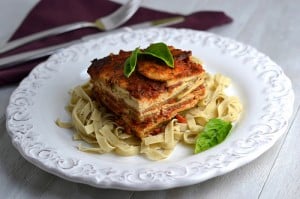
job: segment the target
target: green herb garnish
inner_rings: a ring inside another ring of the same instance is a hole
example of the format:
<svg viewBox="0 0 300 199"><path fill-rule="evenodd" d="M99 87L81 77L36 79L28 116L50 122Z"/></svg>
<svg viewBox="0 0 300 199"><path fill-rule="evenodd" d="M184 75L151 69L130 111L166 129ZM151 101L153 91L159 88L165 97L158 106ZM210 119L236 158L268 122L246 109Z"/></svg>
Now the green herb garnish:
<svg viewBox="0 0 300 199"><path fill-rule="evenodd" d="M210 119L205 126L203 131L199 134L196 140L195 148L194 153L198 153L206 150L220 143L226 138L232 127L232 123L224 121L220 119L214 118L216 119Z"/></svg>
<svg viewBox="0 0 300 199"><path fill-rule="evenodd" d="M170 67L173 68L174 66L174 60L172 55L169 49L166 44L162 43L154 43L156 44L152 44L147 48L145 49L143 53L146 54L147 54L162 60L163 61Z"/></svg>
<svg viewBox="0 0 300 199"><path fill-rule="evenodd" d="M159 43L155 43L150 45L150 46L143 50L143 51L138 48L135 49L130 56L130 57L127 58L124 65L124 75L127 77L129 77L134 71L136 67L138 56L143 54L152 56L161 60L168 66L172 68L174 67L174 60L172 55L167 45L161 42Z"/></svg>
<svg viewBox="0 0 300 199"><path fill-rule="evenodd" d="M128 77L132 74L135 69L137 61L138 54L140 53L140 49L138 48L136 48L132 53L129 58L126 59L124 67L124 74L127 78Z"/></svg>

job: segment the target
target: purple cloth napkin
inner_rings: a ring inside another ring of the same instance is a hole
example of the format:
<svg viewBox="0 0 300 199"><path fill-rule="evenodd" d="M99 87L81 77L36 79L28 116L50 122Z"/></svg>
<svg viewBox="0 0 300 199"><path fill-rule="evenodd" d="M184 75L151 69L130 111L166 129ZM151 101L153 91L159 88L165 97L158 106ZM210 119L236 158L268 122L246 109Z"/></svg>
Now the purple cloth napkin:
<svg viewBox="0 0 300 199"><path fill-rule="evenodd" d="M15 33L10 40L12 40L40 31L57 26L80 21L93 21L98 18L108 14L120 7L120 4L105 0L62 0L41 0L32 10ZM185 21L181 23L171 26L174 27L187 28L199 30L206 30L213 27L218 26L232 22L232 19L223 12L215 11L200 11L187 16ZM1 57L39 48L61 43L80 38L85 35L99 32L98 30L91 28L85 28L61 35L40 40L19 48L10 52L4 54L0 56ZM36 65L46 59L44 58L17 65L16 67L0 70L0 86L18 82L24 78ZM178 15L144 8L140 8L131 19L125 24L122 26L130 25L150 20L160 19L168 17L176 16Z"/></svg>

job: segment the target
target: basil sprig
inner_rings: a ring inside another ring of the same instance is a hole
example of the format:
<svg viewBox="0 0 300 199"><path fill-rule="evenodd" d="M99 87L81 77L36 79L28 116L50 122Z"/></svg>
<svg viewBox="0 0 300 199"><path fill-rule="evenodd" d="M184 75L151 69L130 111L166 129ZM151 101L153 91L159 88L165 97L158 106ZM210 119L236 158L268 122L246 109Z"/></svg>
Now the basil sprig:
<svg viewBox="0 0 300 199"><path fill-rule="evenodd" d="M232 124L229 122L227 122L217 118L213 118L215 119L210 119L205 126L203 131L199 134L196 140L195 148L194 153L198 153L206 150L220 143L226 138L232 127Z"/></svg>
<svg viewBox="0 0 300 199"><path fill-rule="evenodd" d="M134 71L136 67L138 56L143 54L152 56L161 60L168 66L172 68L174 68L174 60L172 55L168 47L165 43L159 42L161 43L154 43L142 51L140 48L136 48L126 60L124 66L124 75L127 77L129 77Z"/></svg>

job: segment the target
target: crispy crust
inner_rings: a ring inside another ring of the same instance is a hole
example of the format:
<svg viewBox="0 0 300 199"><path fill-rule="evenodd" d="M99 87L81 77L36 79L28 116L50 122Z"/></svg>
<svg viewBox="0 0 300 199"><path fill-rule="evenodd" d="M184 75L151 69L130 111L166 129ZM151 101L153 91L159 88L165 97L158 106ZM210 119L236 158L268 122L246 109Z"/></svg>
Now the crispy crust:
<svg viewBox="0 0 300 199"><path fill-rule="evenodd" d="M124 90L128 91L130 95L140 100L155 99L163 92L172 90L172 88L168 82L169 81L184 81L185 78L189 79L189 78L203 74L204 70L201 64L195 62L190 59L191 53L187 51L183 51L171 48L171 52L174 56L175 65L173 69L167 66L161 62L148 56L143 57L138 60L137 69L129 78L125 78L123 71L125 60L129 57L131 52L120 51L118 55L112 54L102 59L92 61L92 65L89 67L88 72L93 80L105 82L108 87L118 86Z"/></svg>
<svg viewBox="0 0 300 199"><path fill-rule="evenodd" d="M172 55L173 55L174 59L174 68L168 67L167 66L163 67L161 66L164 65L161 61L155 61L159 64L153 64L153 59L149 58L150 57L145 57L144 60L141 60L142 63L138 66L138 72L150 79L156 80L159 81L171 81L169 80L176 81L180 81L181 79L194 77L199 75L203 73L204 71L201 65L195 62L190 60L191 55L192 55L191 51L184 51L170 47Z"/></svg>

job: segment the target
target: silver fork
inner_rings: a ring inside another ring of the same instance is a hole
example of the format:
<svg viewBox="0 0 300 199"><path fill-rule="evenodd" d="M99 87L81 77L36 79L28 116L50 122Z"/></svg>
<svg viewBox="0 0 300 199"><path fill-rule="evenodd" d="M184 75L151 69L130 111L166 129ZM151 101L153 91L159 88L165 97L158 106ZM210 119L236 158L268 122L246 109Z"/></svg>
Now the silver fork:
<svg viewBox="0 0 300 199"><path fill-rule="evenodd" d="M50 29L30 35L19 39L14 40L6 44L0 49L0 53L6 52L13 49L34 41L51 36L52 36L87 27L92 27L97 28L104 31L113 29L118 27L128 21L138 9L141 2L141 0L130 0L114 12L104 17L99 18L93 22L89 22L83 21L65 25Z"/></svg>

